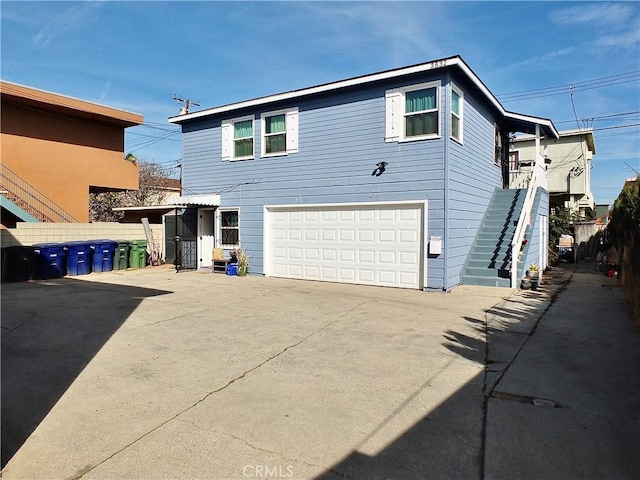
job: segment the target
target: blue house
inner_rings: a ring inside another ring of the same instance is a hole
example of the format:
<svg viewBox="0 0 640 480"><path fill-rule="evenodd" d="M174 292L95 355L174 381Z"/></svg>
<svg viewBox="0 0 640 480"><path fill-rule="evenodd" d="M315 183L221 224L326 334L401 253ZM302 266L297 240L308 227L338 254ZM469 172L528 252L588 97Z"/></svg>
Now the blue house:
<svg viewBox="0 0 640 480"><path fill-rule="evenodd" d="M517 132L535 134L539 153L542 139L559 137L550 120L506 111L460 56L453 57L178 115L168 120L182 126L183 142L182 175L183 195L174 201L182 207L166 233L169 240L180 231L182 250L175 255L185 268L211 267L213 247L229 250L242 246L252 258L249 273L278 277L444 291L463 283L515 287L529 262L545 267L548 203L542 152L528 189L509 190L509 135ZM513 264L511 252L519 252Z"/></svg>

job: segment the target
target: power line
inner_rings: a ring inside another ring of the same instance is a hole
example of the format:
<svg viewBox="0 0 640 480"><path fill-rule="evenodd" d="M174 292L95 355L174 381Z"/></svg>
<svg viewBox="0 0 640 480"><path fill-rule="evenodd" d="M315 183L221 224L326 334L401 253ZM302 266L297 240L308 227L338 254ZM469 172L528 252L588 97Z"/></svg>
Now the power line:
<svg viewBox="0 0 640 480"><path fill-rule="evenodd" d="M585 119L580 120L587 120L591 121L609 119L611 118L622 117L640 114L640 111L632 111L634 112L629 112L612 114L599 116L589 117ZM571 123L576 120L572 119L570 120L554 121L554 124Z"/></svg>
<svg viewBox="0 0 640 480"><path fill-rule="evenodd" d="M539 98L562 95L566 94L568 90L572 87L574 92L583 91L619 85L627 83L640 82L640 70L636 70L631 72L610 76L569 84L540 88L531 90L527 90L495 95L502 102L515 102Z"/></svg>

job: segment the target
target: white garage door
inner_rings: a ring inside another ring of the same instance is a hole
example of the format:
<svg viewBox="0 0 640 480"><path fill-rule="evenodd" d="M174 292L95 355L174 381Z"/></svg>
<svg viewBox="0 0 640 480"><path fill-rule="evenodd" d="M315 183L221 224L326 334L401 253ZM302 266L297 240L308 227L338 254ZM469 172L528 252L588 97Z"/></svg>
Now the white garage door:
<svg viewBox="0 0 640 480"><path fill-rule="evenodd" d="M424 268L423 240L426 236L426 202L414 203L321 205L274 207L265 207L265 272L267 276L409 288L422 288L425 283L423 276Z"/></svg>

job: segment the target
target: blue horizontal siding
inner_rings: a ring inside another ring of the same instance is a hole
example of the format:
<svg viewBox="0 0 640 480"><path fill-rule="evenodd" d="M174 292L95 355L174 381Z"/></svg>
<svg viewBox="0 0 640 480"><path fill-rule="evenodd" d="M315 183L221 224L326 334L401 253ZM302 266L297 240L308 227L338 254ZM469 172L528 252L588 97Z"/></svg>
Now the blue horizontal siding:
<svg viewBox="0 0 640 480"><path fill-rule="evenodd" d="M448 151L448 177L446 188L448 222L447 235L447 257L446 290L461 283L461 275L463 267L494 191L502 186L501 168L494 163L494 118L474 97L472 92L465 90L463 101L463 144L449 138ZM463 86L454 80L458 88Z"/></svg>
<svg viewBox="0 0 640 480"><path fill-rule="evenodd" d="M426 74L401 84L398 80L301 99L296 104L282 103L266 107L262 110L246 110L234 114L195 120L183 126L183 190L189 194L221 193L221 206L240 208L240 242L252 257L251 273L263 273L263 205L404 201L428 199L428 235L445 237L445 254L429 256L427 289L438 290L459 283L459 273L493 190L500 182L500 169L493 166L493 122L474 103L471 94L465 93L464 146L448 140L447 85L443 80L441 91L441 138L410 142L385 143L385 90L440 79L432 74ZM299 153L283 156L260 158L260 117L262 113L297 106L299 113ZM240 161L221 161L221 121L247 115L255 115L255 159ZM371 176L377 162L388 162L387 171L379 177ZM448 184L445 184L445 152L449 151ZM450 259L445 270L445 256Z"/></svg>

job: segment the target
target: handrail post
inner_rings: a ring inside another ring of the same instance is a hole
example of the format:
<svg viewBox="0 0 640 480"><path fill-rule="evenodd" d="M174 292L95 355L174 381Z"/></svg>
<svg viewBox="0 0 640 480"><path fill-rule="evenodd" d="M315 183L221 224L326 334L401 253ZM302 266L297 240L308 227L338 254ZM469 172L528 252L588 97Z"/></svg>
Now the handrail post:
<svg viewBox="0 0 640 480"><path fill-rule="evenodd" d="M524 237L526 227L530 222L531 212L537 191L539 186L545 186L546 171L544 167L544 158L540 150L540 126L536 124L536 137L535 142L536 156L532 176L525 196L525 200L520 214L512 242L511 247L511 288L517 288L518 270L518 258Z"/></svg>

